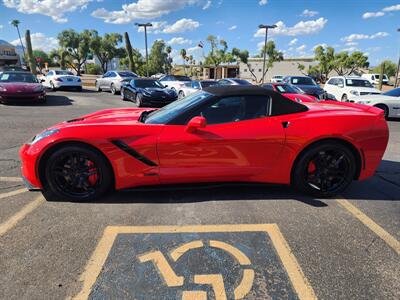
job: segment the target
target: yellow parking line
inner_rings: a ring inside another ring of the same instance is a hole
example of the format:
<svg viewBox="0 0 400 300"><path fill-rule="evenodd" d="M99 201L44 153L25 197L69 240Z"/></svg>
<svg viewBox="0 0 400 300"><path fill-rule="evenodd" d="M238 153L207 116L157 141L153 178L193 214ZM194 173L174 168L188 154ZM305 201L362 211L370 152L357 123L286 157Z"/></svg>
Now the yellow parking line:
<svg viewBox="0 0 400 300"><path fill-rule="evenodd" d="M391 235L386 231L379 225L361 211L347 200L343 199L337 199L336 201L343 207L360 221L372 231L385 242L400 256L400 242L398 241Z"/></svg>
<svg viewBox="0 0 400 300"><path fill-rule="evenodd" d="M13 196L29 191L25 188L23 188L21 189L16 190L9 192L0 194L0 199L2 199Z"/></svg>
<svg viewBox="0 0 400 300"><path fill-rule="evenodd" d="M23 181L22 178L18 177L0 177L0 182L21 182Z"/></svg>
<svg viewBox="0 0 400 300"><path fill-rule="evenodd" d="M0 224L0 237L2 236L15 226L17 223L23 219L30 213L40 205L44 200L43 196L39 196L32 202L31 202L23 207L20 211L15 214L6 221L5 222Z"/></svg>

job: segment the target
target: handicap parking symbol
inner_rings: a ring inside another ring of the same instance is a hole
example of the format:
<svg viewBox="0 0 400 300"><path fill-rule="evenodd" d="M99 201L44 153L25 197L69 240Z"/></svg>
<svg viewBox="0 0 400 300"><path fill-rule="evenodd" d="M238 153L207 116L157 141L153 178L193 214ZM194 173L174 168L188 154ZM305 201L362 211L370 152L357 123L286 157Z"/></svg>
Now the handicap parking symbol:
<svg viewBox="0 0 400 300"><path fill-rule="evenodd" d="M83 288L74 299L143 299L200 300L213 299L217 300L236 299L317 299L312 288L305 277L276 224L247 224L241 225L162 226L126 227L108 227L99 243L82 276Z"/></svg>

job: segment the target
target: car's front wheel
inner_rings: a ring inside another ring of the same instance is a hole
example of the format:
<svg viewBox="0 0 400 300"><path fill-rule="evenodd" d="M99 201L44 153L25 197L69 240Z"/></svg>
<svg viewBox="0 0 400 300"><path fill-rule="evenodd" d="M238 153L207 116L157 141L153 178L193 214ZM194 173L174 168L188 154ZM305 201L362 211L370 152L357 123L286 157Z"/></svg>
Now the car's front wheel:
<svg viewBox="0 0 400 300"><path fill-rule="evenodd" d="M111 84L110 89L111 93L114 95L118 94L117 93L117 91L114 84Z"/></svg>
<svg viewBox="0 0 400 300"><path fill-rule="evenodd" d="M105 157L97 151L89 147L83 146L66 146L57 150L51 154L46 163L44 169L44 184L43 193L46 199L50 201L92 201L106 193L111 188L113 180L111 167Z"/></svg>
<svg viewBox="0 0 400 300"><path fill-rule="evenodd" d="M351 150L344 144L337 142L325 142L311 147L304 151L297 160L292 173L292 183L298 190L317 197L332 197L344 191L352 181L355 175L356 169L355 157Z"/></svg>
<svg viewBox="0 0 400 300"><path fill-rule="evenodd" d="M347 94L343 94L341 100L343 102L347 102L348 101L348 97Z"/></svg>
<svg viewBox="0 0 400 300"><path fill-rule="evenodd" d="M178 98L179 99L181 99L185 97L185 95L183 91L179 91Z"/></svg>
<svg viewBox="0 0 400 300"><path fill-rule="evenodd" d="M125 101L126 100L127 100L125 96L125 93L123 88L121 88L120 95L121 100Z"/></svg>
<svg viewBox="0 0 400 300"><path fill-rule="evenodd" d="M384 111L384 115L385 119L388 119L389 117L389 108L384 104L378 104L374 106L381 109Z"/></svg>
<svg viewBox="0 0 400 300"><path fill-rule="evenodd" d="M135 100L137 107L141 107L143 106L142 95L140 94L136 94L135 99Z"/></svg>
<svg viewBox="0 0 400 300"><path fill-rule="evenodd" d="M95 84L95 88L97 92L101 92L102 90L100 87L99 83L96 81Z"/></svg>

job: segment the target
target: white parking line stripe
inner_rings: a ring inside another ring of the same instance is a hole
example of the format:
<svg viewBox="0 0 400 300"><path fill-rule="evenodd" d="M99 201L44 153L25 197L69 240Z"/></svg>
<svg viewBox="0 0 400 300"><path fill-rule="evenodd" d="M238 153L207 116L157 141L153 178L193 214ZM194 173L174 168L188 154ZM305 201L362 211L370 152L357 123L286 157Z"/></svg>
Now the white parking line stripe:
<svg viewBox="0 0 400 300"><path fill-rule="evenodd" d="M384 241L400 256L400 242L398 241L391 235L386 231L379 225L375 223L375 222L356 207L347 200L343 199L337 199L336 201L353 215L366 226L377 235Z"/></svg>
<svg viewBox="0 0 400 300"><path fill-rule="evenodd" d="M0 177L0 182L21 182L23 181L22 178L18 177Z"/></svg>
<svg viewBox="0 0 400 300"><path fill-rule="evenodd" d="M15 190L10 192L0 194L0 199L1 199L17 195L28 191L26 188L22 188L22 189Z"/></svg>
<svg viewBox="0 0 400 300"><path fill-rule="evenodd" d="M0 237L2 236L15 226L18 222L22 220L30 213L34 210L44 202L44 199L42 195L38 197L33 201L26 205L19 211L7 220L4 223L0 224Z"/></svg>

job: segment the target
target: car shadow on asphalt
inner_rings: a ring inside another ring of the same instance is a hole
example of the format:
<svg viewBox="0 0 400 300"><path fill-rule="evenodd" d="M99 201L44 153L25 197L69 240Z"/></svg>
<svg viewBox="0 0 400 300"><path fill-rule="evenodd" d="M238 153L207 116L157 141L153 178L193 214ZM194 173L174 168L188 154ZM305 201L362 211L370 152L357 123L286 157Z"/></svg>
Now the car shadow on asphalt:
<svg viewBox="0 0 400 300"><path fill-rule="evenodd" d="M70 99L69 97L58 95L47 95L45 103L30 102L18 103L14 102L13 104L12 102L8 103L8 105L19 106L36 106L34 107L41 106L68 106L73 104L74 100Z"/></svg>

